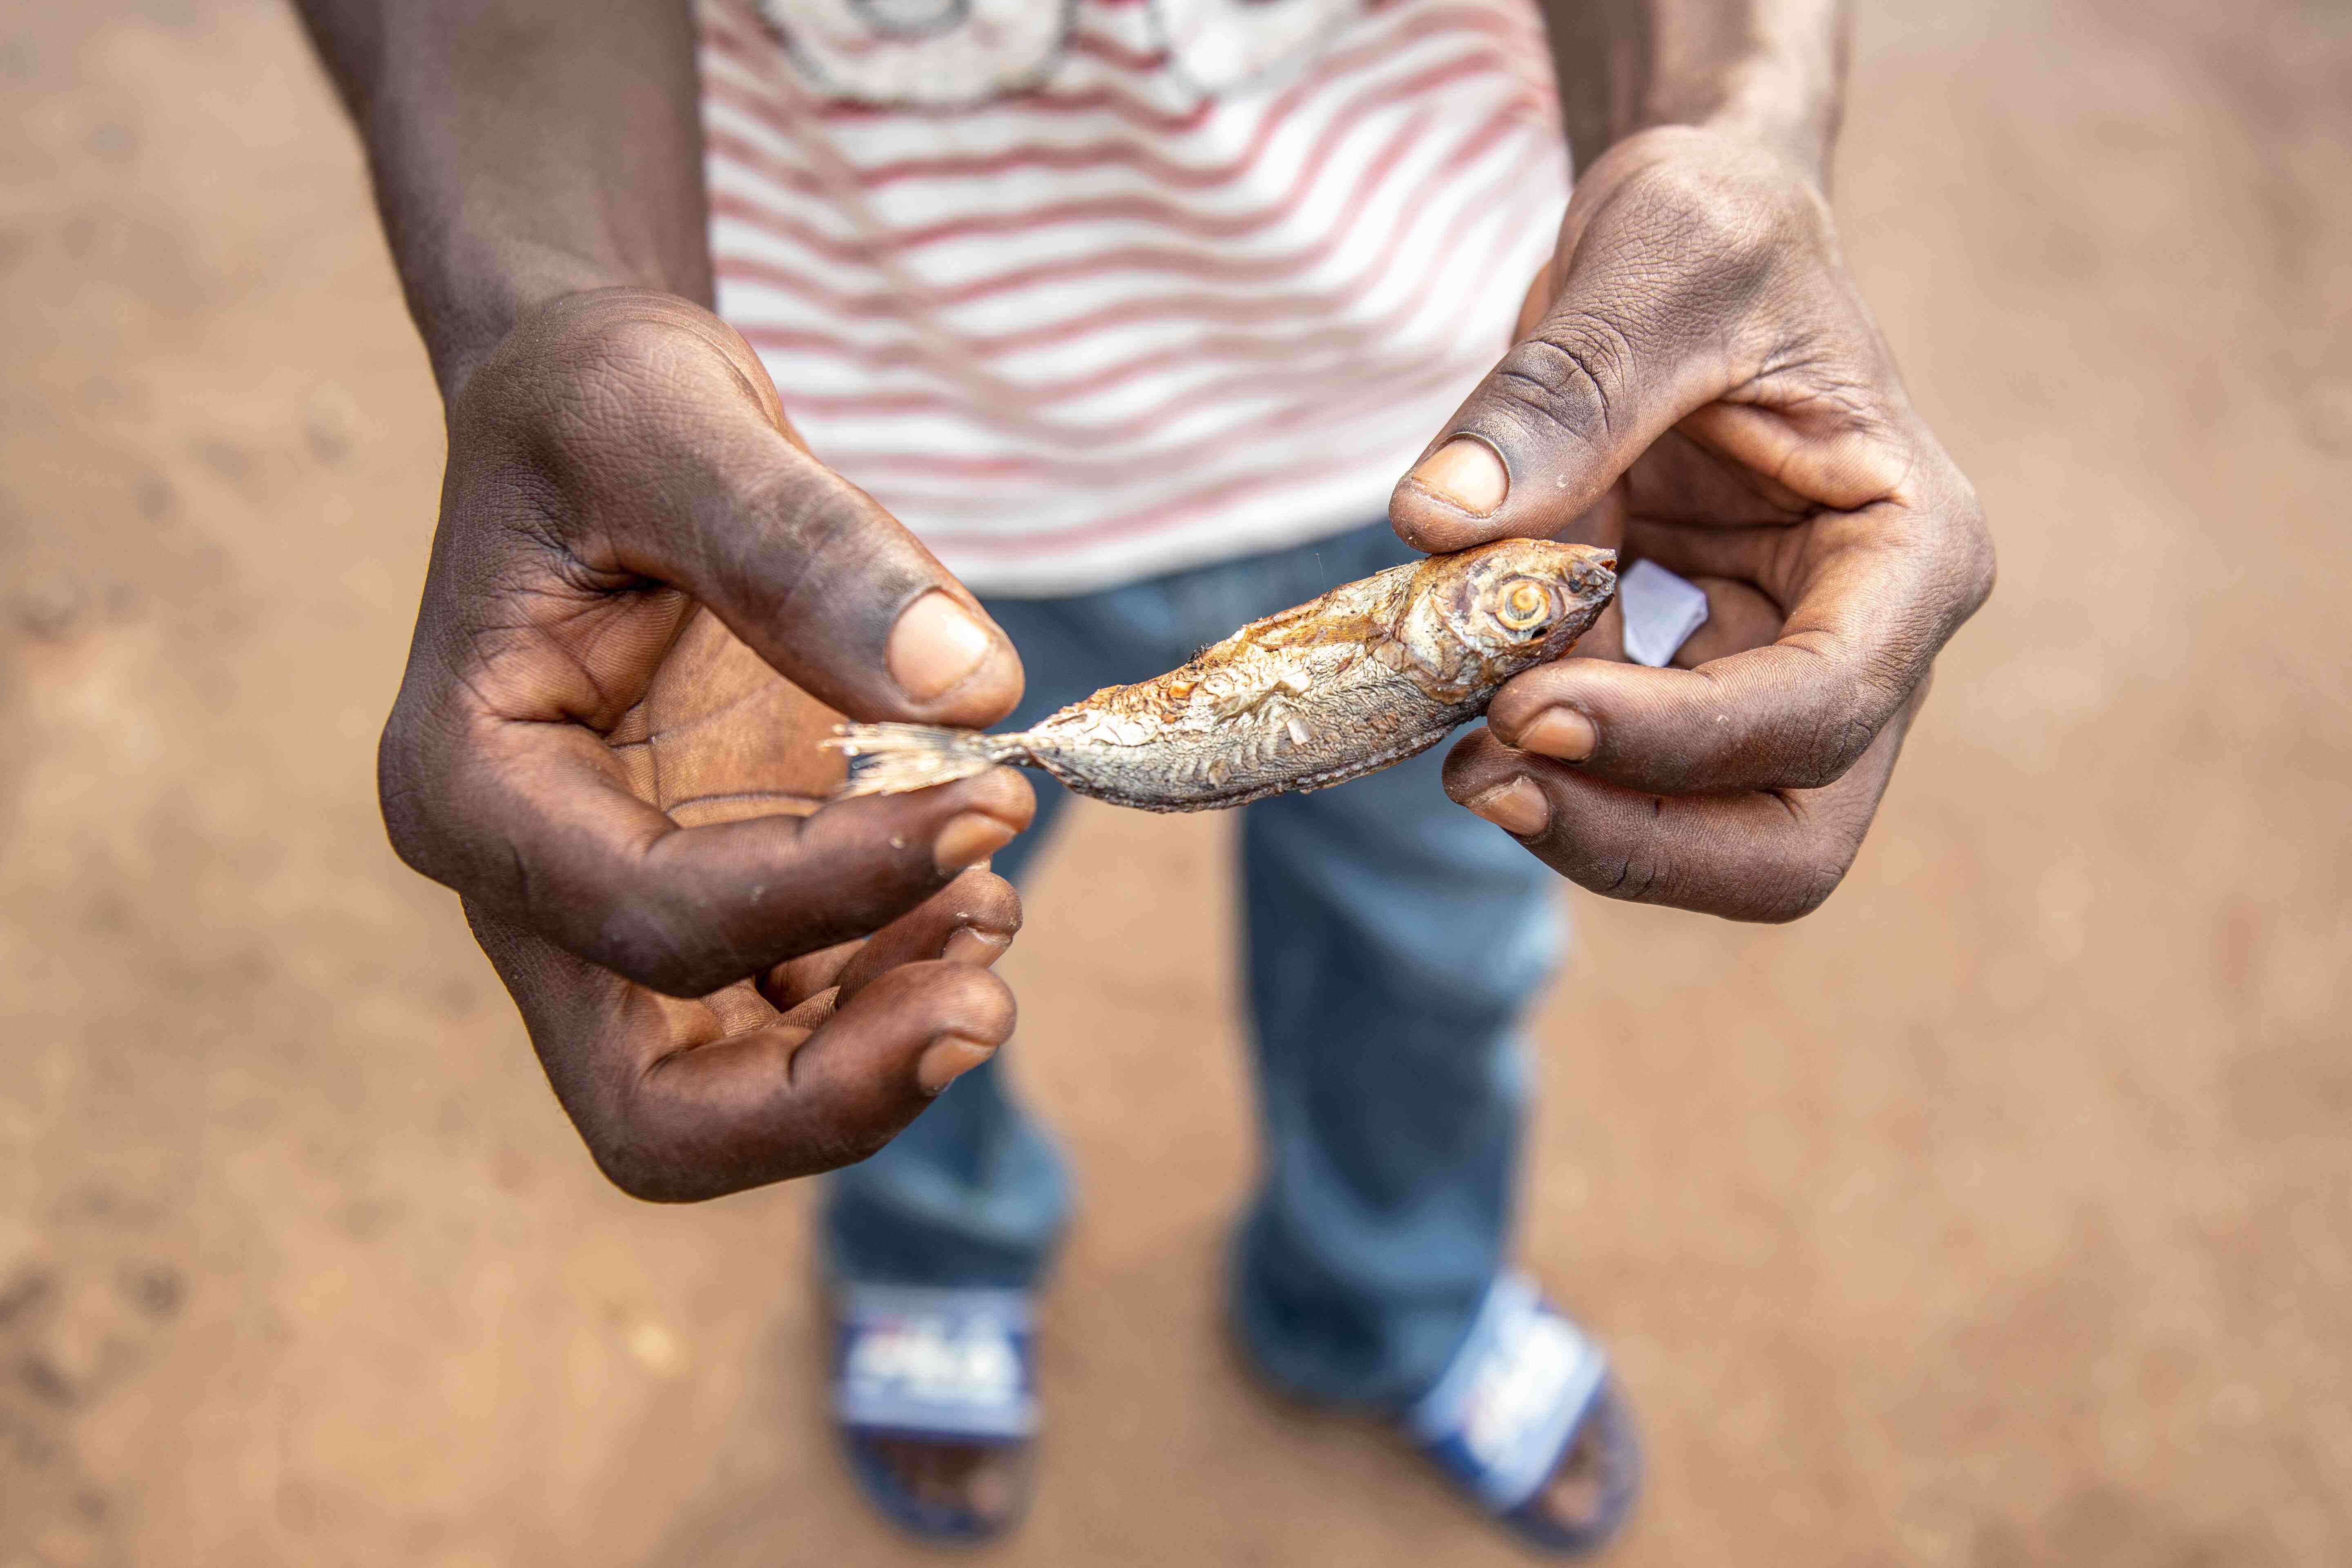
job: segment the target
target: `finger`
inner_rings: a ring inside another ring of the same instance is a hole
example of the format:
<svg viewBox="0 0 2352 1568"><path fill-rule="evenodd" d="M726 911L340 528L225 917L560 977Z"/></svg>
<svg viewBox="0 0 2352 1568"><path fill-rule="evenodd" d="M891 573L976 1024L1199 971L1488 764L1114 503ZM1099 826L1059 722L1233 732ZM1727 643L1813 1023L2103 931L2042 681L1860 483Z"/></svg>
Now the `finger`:
<svg viewBox="0 0 2352 1568"><path fill-rule="evenodd" d="M983 726L1008 712L1022 689L1018 655L968 591L874 500L811 457L783 422L776 394L756 355L730 328L681 300L625 292L592 295L551 308L519 332L469 380L452 426L450 510L503 517L514 536L544 542L608 588L646 578L684 588L793 683L853 717Z"/></svg>
<svg viewBox="0 0 2352 1568"><path fill-rule="evenodd" d="M878 979L813 1029L778 1020L729 1035L709 1007L639 991L515 925L469 907L478 934L518 1004L555 1092L604 1173L624 1190L647 1201L692 1201L839 1167L867 1155L905 1126L954 1076L988 1058L1011 1033L1015 1011L1009 989L983 969L942 962L903 966Z"/></svg>
<svg viewBox="0 0 2352 1568"><path fill-rule="evenodd" d="M1009 948L1023 921L1018 894L1009 882L978 868L969 869L915 910L880 931L868 940L845 968L837 983L845 1004L882 976L905 965L939 960L985 968L993 964Z"/></svg>
<svg viewBox="0 0 2352 1568"><path fill-rule="evenodd" d="M1790 196L1767 207L1751 192L1780 188L1745 171L1698 171L1670 161L1658 160L1612 177L1597 210L1572 206L1563 233L1573 235L1565 265L1555 258L1550 306L1461 407L1391 497L1391 518L1402 538L1425 551L1446 551L1504 536L1561 537L1642 453L1680 420L1758 374L1760 345L1748 342L1748 320L1793 230L1821 227L1826 219Z"/></svg>
<svg viewBox="0 0 2352 1568"><path fill-rule="evenodd" d="M1847 872L1878 805L1907 726L1907 716L1884 727L1862 763L1837 782L1822 789L1672 797L1623 789L1545 758L1514 751L1482 729L1457 744L1444 763L1444 785L1449 796L1517 837L1542 860L1583 888L1604 896L1749 921L1783 921L1803 916L1823 902Z"/></svg>
<svg viewBox="0 0 2352 1568"><path fill-rule="evenodd" d="M698 1199L836 1168L872 1154L955 1078L990 1058L1012 1032L1015 1010L1009 987L984 969L934 962L901 968L869 986L811 1033L780 1024L669 1052L656 1058L605 1107L600 1163L618 1184L636 1195L667 1201Z"/></svg>
<svg viewBox="0 0 2352 1568"><path fill-rule="evenodd" d="M1659 521L1692 523L1709 528L1801 521L1821 507L1822 500L1798 493L1765 471L1718 451L1697 439L1692 432L1712 429L1719 404L1702 409L1660 437L1627 468L1623 487L1628 515ZM1852 505L1865 504L1876 495L1852 496Z"/></svg>
<svg viewBox="0 0 2352 1568"><path fill-rule="evenodd" d="M942 960L907 964L877 976L843 1005L835 1020L852 1024L852 1029L822 1031L794 1060L795 1079L823 1103L870 1126L899 1113L908 1086L923 1101L935 1097L956 1078L986 1061L1013 1032L1017 1011L1012 991L1002 979L980 966Z"/></svg>
<svg viewBox="0 0 2352 1568"><path fill-rule="evenodd" d="M431 736L416 745L388 749L383 795L395 847L418 870L462 891L493 915L528 926L576 955L670 995L700 995L803 954L877 931L914 908L1027 826L1035 801L1026 782L1004 768L931 790L833 803L807 816L779 815L684 828L626 789L615 757L593 733L576 726L510 723L480 718L466 731Z"/></svg>
<svg viewBox="0 0 2352 1568"><path fill-rule="evenodd" d="M1991 589L1991 556L1971 494L1948 498L1944 515L1894 503L1821 517L1801 529L1658 530L1634 525L1628 539L1639 552L1689 575L1721 574L1747 580L1790 607L1773 641L1686 668L1659 669L1573 658L1527 672L1496 693L1488 716L1501 738L1579 764L1589 775L1636 790L1678 795L1737 789L1822 787L1849 769L1925 677L1937 653Z"/></svg>
<svg viewBox="0 0 2352 1568"><path fill-rule="evenodd" d="M1621 661L1626 658L1623 645L1624 619L1621 603L1612 599L1584 635L1574 644L1576 656L1580 658Z"/></svg>
<svg viewBox="0 0 2352 1568"><path fill-rule="evenodd" d="M924 902L863 942L843 943L779 967L761 982L761 990L777 1008L788 1011L823 990L838 988L838 1001L845 1003L879 975L908 963L939 960L989 967L1007 951L1022 922L1020 898L1010 883L978 866L967 869Z"/></svg>
<svg viewBox="0 0 2352 1568"><path fill-rule="evenodd" d="M787 1014L822 994L830 993L837 987L841 973L864 946L866 938L845 941L793 959L774 968L758 981L758 993L776 1010Z"/></svg>

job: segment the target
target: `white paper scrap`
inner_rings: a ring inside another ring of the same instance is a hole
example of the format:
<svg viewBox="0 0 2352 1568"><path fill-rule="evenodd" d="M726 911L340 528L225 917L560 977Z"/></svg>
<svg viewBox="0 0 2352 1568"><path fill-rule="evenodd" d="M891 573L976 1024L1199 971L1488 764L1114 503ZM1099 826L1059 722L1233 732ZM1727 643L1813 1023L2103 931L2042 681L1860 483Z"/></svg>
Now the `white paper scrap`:
<svg viewBox="0 0 2352 1568"><path fill-rule="evenodd" d="M1618 597L1622 617L1625 655L1633 661L1655 668L1669 665L1684 644L1709 618L1706 595L1699 587L1652 561L1636 560L1621 576Z"/></svg>

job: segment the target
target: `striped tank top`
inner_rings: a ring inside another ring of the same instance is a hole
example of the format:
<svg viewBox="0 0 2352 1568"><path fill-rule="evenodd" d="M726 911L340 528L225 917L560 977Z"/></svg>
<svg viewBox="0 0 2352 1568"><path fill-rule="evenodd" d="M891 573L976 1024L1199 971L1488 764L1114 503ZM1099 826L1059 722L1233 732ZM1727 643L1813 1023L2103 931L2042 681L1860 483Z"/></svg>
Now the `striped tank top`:
<svg viewBox="0 0 2352 1568"><path fill-rule="evenodd" d="M1382 516L1390 489L1503 350L1525 284L1548 254L1567 186L1541 24L1529 0L704 0L701 15L704 118L719 310L763 355L794 422L820 458L873 494L976 590L1010 595L1068 594L1328 535Z"/></svg>

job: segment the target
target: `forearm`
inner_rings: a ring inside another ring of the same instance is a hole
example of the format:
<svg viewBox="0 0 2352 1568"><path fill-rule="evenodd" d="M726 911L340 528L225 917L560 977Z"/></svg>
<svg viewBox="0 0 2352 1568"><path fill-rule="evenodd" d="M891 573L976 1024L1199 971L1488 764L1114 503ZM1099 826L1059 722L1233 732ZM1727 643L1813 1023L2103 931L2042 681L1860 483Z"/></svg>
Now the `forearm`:
<svg viewBox="0 0 2352 1568"><path fill-rule="evenodd" d="M380 210L405 294L445 395L452 394L523 311L562 294L614 284L663 289L708 305L711 300L692 9L689 0L297 0L306 25L365 142Z"/></svg>
<svg viewBox="0 0 2352 1568"><path fill-rule="evenodd" d="M1828 159L1842 111L1848 27L1847 0L1542 0L1559 83L1563 120L1577 167L1587 167L1613 143L1638 130L1685 123L1728 131L1777 146L1826 185Z"/></svg>

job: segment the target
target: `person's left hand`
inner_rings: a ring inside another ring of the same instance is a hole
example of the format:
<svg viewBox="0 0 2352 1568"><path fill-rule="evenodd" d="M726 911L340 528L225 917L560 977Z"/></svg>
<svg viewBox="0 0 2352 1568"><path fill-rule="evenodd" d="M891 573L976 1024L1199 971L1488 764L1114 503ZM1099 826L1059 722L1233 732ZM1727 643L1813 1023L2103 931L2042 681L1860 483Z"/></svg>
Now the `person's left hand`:
<svg viewBox="0 0 2352 1568"><path fill-rule="evenodd" d="M1394 492L1391 519L1405 542L1434 552L1507 536L1562 537L1620 548L1622 566L1648 556L1706 589L1710 617L1668 670L1610 661L1614 616L1575 656L1520 675L1446 760L1445 789L1579 884L1604 895L1755 920L1790 920L1819 906L1852 865L1942 647L1991 591L1994 556L1975 494L1907 402L1889 354L1839 256L1826 201L1808 175L1780 154L1718 132L1672 126L1621 141L1578 180L1553 259L1527 294L1516 343Z"/></svg>

